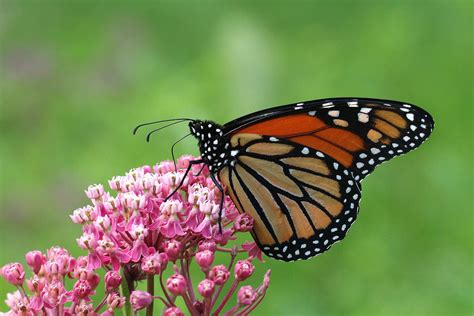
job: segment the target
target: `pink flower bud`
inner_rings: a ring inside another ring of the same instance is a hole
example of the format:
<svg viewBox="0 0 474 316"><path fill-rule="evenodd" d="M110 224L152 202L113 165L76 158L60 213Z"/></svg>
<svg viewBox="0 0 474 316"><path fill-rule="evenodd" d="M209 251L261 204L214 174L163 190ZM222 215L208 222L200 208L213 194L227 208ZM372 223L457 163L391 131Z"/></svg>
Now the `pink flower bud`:
<svg viewBox="0 0 474 316"><path fill-rule="evenodd" d="M246 279L252 275L254 268L253 264L250 261L246 260L241 260L236 263L234 271L234 276L238 281L242 281Z"/></svg>
<svg viewBox="0 0 474 316"><path fill-rule="evenodd" d="M198 250L201 251L205 250L209 250L213 252L215 252L216 248L216 244L214 241L210 240L201 240L198 245Z"/></svg>
<svg viewBox="0 0 474 316"><path fill-rule="evenodd" d="M208 250L204 250L199 252L195 254L196 261L201 268L203 269L207 269L212 265L214 258L214 254L212 251Z"/></svg>
<svg viewBox="0 0 474 316"><path fill-rule="evenodd" d="M91 270L87 276L87 280L92 288L93 289L94 289L99 285L100 281L100 276L92 271Z"/></svg>
<svg viewBox="0 0 474 316"><path fill-rule="evenodd" d="M167 255L170 260L174 260L179 254L179 253L181 250L181 243L178 241L173 239L164 243L164 251Z"/></svg>
<svg viewBox="0 0 474 316"><path fill-rule="evenodd" d="M230 273L227 268L223 265L217 265L212 268L209 273L209 277L214 283L218 285L222 285L229 279Z"/></svg>
<svg viewBox="0 0 474 316"><path fill-rule="evenodd" d="M132 306L132 308L136 311L143 309L150 305L153 299L153 298L150 293L142 291L133 291L130 296L130 302Z"/></svg>
<svg viewBox="0 0 474 316"><path fill-rule="evenodd" d="M185 314L177 307L169 307L164 311L163 316L184 316Z"/></svg>
<svg viewBox="0 0 474 316"><path fill-rule="evenodd" d="M99 199L104 193L104 189L102 185L100 184L94 184L96 185L91 185L85 190L86 196L90 199Z"/></svg>
<svg viewBox="0 0 474 316"><path fill-rule="evenodd" d="M25 273L23 267L20 263L9 263L11 264L7 264L0 269L0 276L2 276L5 280L11 284L16 286L20 286L23 284L25 277Z"/></svg>
<svg viewBox="0 0 474 316"><path fill-rule="evenodd" d="M269 287L270 281L271 270L270 269L268 270L267 271L264 276L263 285L262 283L263 291L264 291Z"/></svg>
<svg viewBox="0 0 474 316"><path fill-rule="evenodd" d="M187 284L186 279L182 275L175 273L167 279L167 287L170 292L176 295L183 295L186 291Z"/></svg>
<svg viewBox="0 0 474 316"><path fill-rule="evenodd" d="M37 250L36 250L28 252L25 256L26 262L31 269L35 274L38 274L42 266L46 261L46 257L39 251Z"/></svg>
<svg viewBox="0 0 474 316"><path fill-rule="evenodd" d="M122 281L122 277L120 275L117 271L109 271L105 274L105 278L104 276L106 291L109 292L119 287Z"/></svg>
<svg viewBox="0 0 474 316"><path fill-rule="evenodd" d="M256 297L256 291L251 287L253 286L244 286L239 289L237 296L238 303L242 305L249 305L253 303L255 301Z"/></svg>
<svg viewBox="0 0 474 316"><path fill-rule="evenodd" d="M251 230L252 230L254 221L252 217L247 214L243 213L244 214L240 214L235 220L234 225L235 230L241 232L247 232Z"/></svg>
<svg viewBox="0 0 474 316"><path fill-rule="evenodd" d="M214 291L215 287L215 283L212 281L208 279L205 279L199 283L198 286L198 290L200 294L204 297L211 297Z"/></svg>

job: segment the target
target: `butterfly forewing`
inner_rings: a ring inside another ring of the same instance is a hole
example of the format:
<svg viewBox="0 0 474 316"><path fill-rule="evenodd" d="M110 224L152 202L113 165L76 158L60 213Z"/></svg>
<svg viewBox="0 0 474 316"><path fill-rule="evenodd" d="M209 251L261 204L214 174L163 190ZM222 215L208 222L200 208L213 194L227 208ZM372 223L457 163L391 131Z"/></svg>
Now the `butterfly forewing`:
<svg viewBox="0 0 474 316"><path fill-rule="evenodd" d="M434 124L430 115L423 110L413 105L392 101L364 99L334 99L322 101L312 101L305 103L299 103L293 107L294 111L290 113L286 111L284 115L261 115L260 119L255 118L253 123L236 130L232 124L229 128L234 128L233 135L248 133L260 135L279 137L322 152L330 156L347 168L351 169L358 180L369 174L375 166L394 157L405 153L419 146L430 135Z"/></svg>
<svg viewBox="0 0 474 316"><path fill-rule="evenodd" d="M238 134L231 139L239 153L234 164L221 170L218 177L227 187L230 195L241 212L246 212L254 218L254 238L266 255L287 261L309 258L325 251L335 242L343 239L347 231L357 215L360 192L357 184L349 170L330 157L319 151L307 148L299 144L274 137L261 137L254 134Z"/></svg>

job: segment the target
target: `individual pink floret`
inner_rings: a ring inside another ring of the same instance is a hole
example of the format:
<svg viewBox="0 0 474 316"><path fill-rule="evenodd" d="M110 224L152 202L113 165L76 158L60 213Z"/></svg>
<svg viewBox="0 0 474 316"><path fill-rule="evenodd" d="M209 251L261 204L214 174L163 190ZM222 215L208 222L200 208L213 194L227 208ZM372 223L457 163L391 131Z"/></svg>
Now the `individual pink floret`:
<svg viewBox="0 0 474 316"><path fill-rule="evenodd" d="M236 280L241 281L245 280L246 279L252 275L254 270L254 265L248 260L241 260L236 263L234 271L234 276Z"/></svg>
<svg viewBox="0 0 474 316"><path fill-rule="evenodd" d="M104 278L105 286L107 292L109 292L116 289L121 285L122 279L121 275L116 271L109 271L105 274Z"/></svg>
<svg viewBox="0 0 474 316"><path fill-rule="evenodd" d="M256 292L253 288L252 286L242 286L239 290L237 295L238 303L242 305L248 305L252 304L255 300L257 296Z"/></svg>
<svg viewBox="0 0 474 316"><path fill-rule="evenodd" d="M168 290L172 293L176 295L182 295L186 292L187 284L186 278L183 275L175 273L167 279L166 285Z"/></svg>
<svg viewBox="0 0 474 316"><path fill-rule="evenodd" d="M215 287L215 283L212 281L208 279L203 279L198 285L198 290L200 294L204 297L211 297L214 292Z"/></svg>
<svg viewBox="0 0 474 316"><path fill-rule="evenodd" d="M13 285L18 286L22 286L25 278L25 272L22 265L19 263L11 263L4 265L0 270L0 276L1 276L8 282Z"/></svg>
<svg viewBox="0 0 474 316"><path fill-rule="evenodd" d="M131 294L130 298L130 302L134 310L137 311L147 307L149 305L150 305L153 299L152 295L147 292L143 291L133 291Z"/></svg>
<svg viewBox="0 0 474 316"><path fill-rule="evenodd" d="M33 251L29 251L25 256L26 263L27 263L30 268L36 274L39 272L42 266L46 261L46 257L45 256L41 251L35 250Z"/></svg>
<svg viewBox="0 0 474 316"><path fill-rule="evenodd" d="M170 307L164 310L163 316L183 316L185 315L179 308L175 307Z"/></svg>
<svg viewBox="0 0 474 316"><path fill-rule="evenodd" d="M214 252L213 252L209 250L203 250L196 253L195 258L197 263L203 270L207 270L212 264L214 260Z"/></svg>

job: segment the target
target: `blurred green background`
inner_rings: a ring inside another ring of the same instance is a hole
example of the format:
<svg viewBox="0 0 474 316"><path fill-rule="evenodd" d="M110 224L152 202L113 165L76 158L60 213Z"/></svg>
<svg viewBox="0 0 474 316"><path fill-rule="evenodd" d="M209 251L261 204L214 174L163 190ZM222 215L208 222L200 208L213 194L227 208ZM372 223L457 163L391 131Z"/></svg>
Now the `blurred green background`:
<svg viewBox="0 0 474 316"><path fill-rule="evenodd" d="M91 183L101 183L134 167L170 158L170 144L187 132L186 126L177 126L163 131L146 144L143 134L133 137L131 131L136 124L152 120L179 117L211 119L221 123L266 107L299 101L336 96L359 96L403 100L422 106L432 114L437 124L431 139L418 150L381 167L363 183L364 191L359 218L344 242L336 245L327 253L312 260L288 264L269 259L258 269L273 268L272 283L267 297L256 313L262 315L467 315L473 313L473 114L473 2L469 1L307 1L248 2L188 1L149 2L145 1L4 1L0 10L1 61L0 156L1 169L0 196L0 264L23 259L24 252L33 249L45 249L56 244L68 247L74 255L84 254L74 243L81 229L69 221L68 214L87 203L83 190ZM197 154L196 142L190 139L179 145L178 152ZM12 288L0 281L0 310L6 310L3 299Z"/></svg>

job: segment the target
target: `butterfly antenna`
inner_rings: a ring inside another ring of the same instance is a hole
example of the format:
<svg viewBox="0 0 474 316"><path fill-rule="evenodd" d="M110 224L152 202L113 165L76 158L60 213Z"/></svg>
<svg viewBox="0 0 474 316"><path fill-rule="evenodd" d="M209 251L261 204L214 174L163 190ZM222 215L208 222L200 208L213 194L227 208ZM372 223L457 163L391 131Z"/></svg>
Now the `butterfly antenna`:
<svg viewBox="0 0 474 316"><path fill-rule="evenodd" d="M174 152L174 148L179 142L183 140L187 137L191 135L191 133L190 133L186 135L181 138L172 145L171 150L172 158L174 163L175 171L176 172L177 172L177 168Z"/></svg>
<svg viewBox="0 0 474 316"><path fill-rule="evenodd" d="M161 120L140 124L133 129L133 135L135 135L139 128L140 129L142 127L155 124L167 122L176 121L192 121L192 119L184 118L178 118L174 119L171 119Z"/></svg>
<svg viewBox="0 0 474 316"><path fill-rule="evenodd" d="M178 121L171 123L168 124L159 128L153 130L147 134L146 141L149 142L150 138L153 133L158 132L158 131L168 127L174 125L184 122L184 120L180 120L182 121Z"/></svg>

